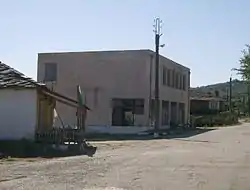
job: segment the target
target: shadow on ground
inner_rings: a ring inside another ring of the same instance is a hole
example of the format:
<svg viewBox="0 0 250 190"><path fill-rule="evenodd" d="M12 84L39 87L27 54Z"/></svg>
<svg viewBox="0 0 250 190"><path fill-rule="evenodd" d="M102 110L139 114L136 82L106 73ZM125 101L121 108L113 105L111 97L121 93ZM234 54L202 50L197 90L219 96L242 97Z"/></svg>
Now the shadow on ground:
<svg viewBox="0 0 250 190"><path fill-rule="evenodd" d="M30 141L25 140L22 140L18 141L0 141L0 158L12 157L15 158L34 158L38 157L45 158L66 157L69 156L86 155L91 157L96 153L97 147L89 146L88 147L84 149L78 147L80 146L70 145L69 147L65 148L66 146L63 148L56 147L56 148L51 145L47 145Z"/></svg>
<svg viewBox="0 0 250 190"><path fill-rule="evenodd" d="M215 129L207 128L200 128L198 129L190 129L182 130L184 129L176 130L160 131L160 136L156 138L154 136L154 132L152 131L147 131L147 133L146 134L136 135L124 135L98 134L88 134L86 137L86 139L93 141L116 141L135 140L146 140L165 139L186 138L204 133Z"/></svg>
<svg viewBox="0 0 250 190"><path fill-rule="evenodd" d="M97 147L90 146L90 148L85 151L80 151L78 147L68 148L66 151L61 149L55 149L50 145L46 145L38 143L31 142L26 140L19 141L0 141L0 158L8 157L21 158L37 158L35 157L48 158L63 157L81 155L86 155L92 157L96 153ZM167 139L182 139L197 135L213 130L209 128L200 128L196 129L179 129L164 131L159 131L160 136L158 138L154 138L154 131L147 131L147 133L140 135L125 135L97 134L90 134L86 135L86 139L90 141L115 141L138 140L144 140Z"/></svg>

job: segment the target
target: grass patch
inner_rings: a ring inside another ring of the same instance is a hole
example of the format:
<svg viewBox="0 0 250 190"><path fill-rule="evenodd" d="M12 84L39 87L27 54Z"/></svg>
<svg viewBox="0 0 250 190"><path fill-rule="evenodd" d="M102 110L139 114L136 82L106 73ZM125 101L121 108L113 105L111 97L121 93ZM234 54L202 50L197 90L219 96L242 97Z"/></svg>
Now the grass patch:
<svg viewBox="0 0 250 190"><path fill-rule="evenodd" d="M216 114L202 115L196 116L191 116L191 122L193 126L198 127L205 127L203 126L211 127L216 126L214 127L221 126L230 126L234 125L239 124L238 118L237 114L229 112L223 112Z"/></svg>
<svg viewBox="0 0 250 190"><path fill-rule="evenodd" d="M243 122L250 123L250 117L246 117L248 118L245 118L244 117Z"/></svg>

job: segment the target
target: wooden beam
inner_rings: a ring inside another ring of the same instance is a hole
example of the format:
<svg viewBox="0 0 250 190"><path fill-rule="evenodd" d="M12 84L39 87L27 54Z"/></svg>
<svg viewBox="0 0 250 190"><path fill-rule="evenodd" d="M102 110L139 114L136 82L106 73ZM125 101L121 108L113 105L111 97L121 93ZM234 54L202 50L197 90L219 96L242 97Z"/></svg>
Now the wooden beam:
<svg viewBox="0 0 250 190"><path fill-rule="evenodd" d="M75 104L77 104L79 103L75 100L65 96L56 92L52 91L49 89L44 85L44 86L39 84L38 82L31 80L33 79L23 77L23 76L16 74L15 73L15 77L19 78L23 80L25 80L36 86L37 88L43 91L45 91L50 94L47 94L49 96L51 94L54 95L54 99L56 95L58 97L59 97ZM84 105L87 110L90 110L90 108L85 105Z"/></svg>
<svg viewBox="0 0 250 190"><path fill-rule="evenodd" d="M85 107L80 106L77 104L75 104L71 102L71 103L61 99L54 95L48 92L44 91L41 92L44 93L44 94L53 98L57 101L69 106L80 109L81 110L83 110L87 108Z"/></svg>

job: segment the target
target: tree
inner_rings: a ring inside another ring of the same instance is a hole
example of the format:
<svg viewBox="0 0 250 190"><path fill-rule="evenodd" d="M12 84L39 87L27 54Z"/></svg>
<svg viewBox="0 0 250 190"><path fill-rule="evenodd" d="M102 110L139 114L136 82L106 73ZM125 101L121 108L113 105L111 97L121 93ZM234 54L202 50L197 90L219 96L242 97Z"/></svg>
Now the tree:
<svg viewBox="0 0 250 190"><path fill-rule="evenodd" d="M250 81L250 45L246 45L246 49L243 50L242 53L243 54L239 61L240 65L240 68L236 69L233 69L239 72L237 73L240 74L243 80L247 82L248 84Z"/></svg>
<svg viewBox="0 0 250 190"><path fill-rule="evenodd" d="M250 100L249 102L250 98L250 45L246 45L246 49L243 50L242 53L243 54L239 61L240 65L240 68L238 69L234 69L232 70L236 70L241 76L243 80L244 81L246 82L248 90L248 112L250 116Z"/></svg>

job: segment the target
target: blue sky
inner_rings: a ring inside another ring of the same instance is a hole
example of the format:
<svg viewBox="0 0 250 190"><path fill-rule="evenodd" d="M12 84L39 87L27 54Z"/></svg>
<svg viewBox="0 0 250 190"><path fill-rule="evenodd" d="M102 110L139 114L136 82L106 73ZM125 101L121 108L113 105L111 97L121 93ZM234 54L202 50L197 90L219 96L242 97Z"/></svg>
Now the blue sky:
<svg viewBox="0 0 250 190"><path fill-rule="evenodd" d="M153 20L156 17L160 17L163 21L163 35L160 41L167 45L159 51L161 54L191 68L191 86L198 86L227 81L231 73L231 68L239 66L238 61L245 44L250 43L250 23L249 25L250 14L249 10L250 4L250 0L152 0L126 0L126 1L114 0L0 0L1 13L0 20L1 27L0 38L0 60L24 73L29 76L36 78L37 53L42 52L69 51L101 50L130 49L154 49Z"/></svg>

